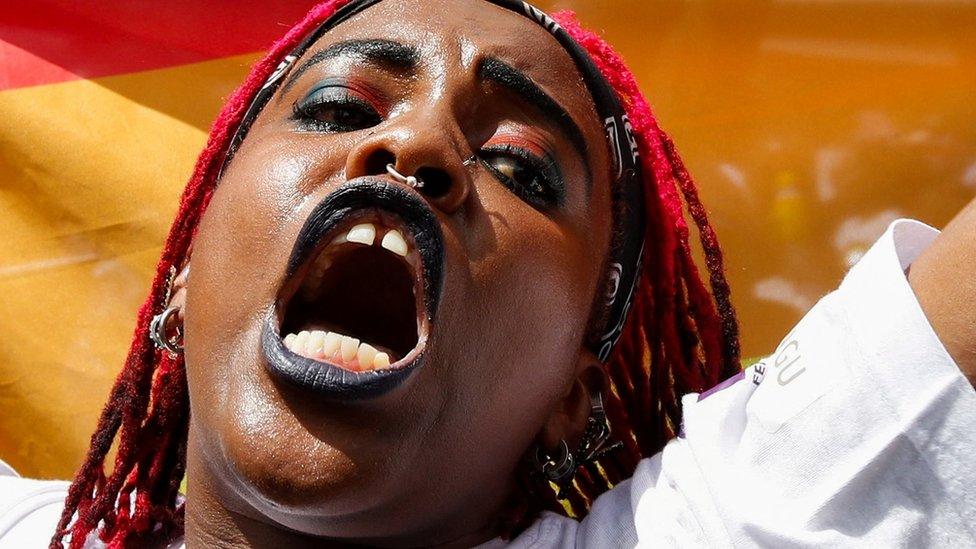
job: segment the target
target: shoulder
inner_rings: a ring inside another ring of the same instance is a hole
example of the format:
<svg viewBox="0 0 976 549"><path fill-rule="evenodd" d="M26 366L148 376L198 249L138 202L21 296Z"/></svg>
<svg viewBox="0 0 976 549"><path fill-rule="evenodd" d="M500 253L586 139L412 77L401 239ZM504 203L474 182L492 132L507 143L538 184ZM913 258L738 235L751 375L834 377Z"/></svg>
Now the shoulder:
<svg viewBox="0 0 976 549"><path fill-rule="evenodd" d="M52 535L60 517L69 484L65 481L40 480L21 478L6 463L0 462L0 547L22 547L45 546Z"/></svg>
<svg viewBox="0 0 976 549"><path fill-rule="evenodd" d="M659 454L640 462L632 478L598 498L576 532L577 546L608 546L600 541L616 540L615 546L723 547L742 546L831 546L972 545L976 539L976 470L970 464L976 441L976 392L946 351L924 316L904 272L939 232L916 221L900 220L894 223L848 274L838 289L823 298L785 337L772 354L711 390L682 397L683 417L678 436Z"/></svg>
<svg viewBox="0 0 976 549"><path fill-rule="evenodd" d="M970 488L976 483L976 471L971 466L972 449L976 447L976 394L929 325L908 283L905 270L939 233L916 221L897 220L851 270L838 289L825 297L791 330L771 355L711 391L683 396L682 432L661 454L639 466L632 483L636 530L641 541L674 541L706 539L711 546L850 545L925 545L943 542L970 545L976 538L976 496Z"/></svg>
<svg viewBox="0 0 976 549"><path fill-rule="evenodd" d="M567 549L577 547L575 538L578 524L575 520L545 510L534 523L516 537L509 540L497 538L476 547L475 549Z"/></svg>
<svg viewBox="0 0 976 549"><path fill-rule="evenodd" d="M47 547L59 522L71 482L60 480L43 480L20 478L14 470L0 459L0 548L15 547ZM89 535L84 544L85 549L105 548L105 545L95 531ZM173 549L186 549L182 537L169 542L166 547ZM183 503L182 495L177 502Z"/></svg>

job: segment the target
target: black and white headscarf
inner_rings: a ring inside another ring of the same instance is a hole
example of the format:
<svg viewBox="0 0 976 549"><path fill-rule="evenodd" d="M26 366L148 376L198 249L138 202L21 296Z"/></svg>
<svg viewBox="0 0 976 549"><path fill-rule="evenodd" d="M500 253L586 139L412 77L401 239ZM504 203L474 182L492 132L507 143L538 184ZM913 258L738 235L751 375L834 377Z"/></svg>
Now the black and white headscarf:
<svg viewBox="0 0 976 549"><path fill-rule="evenodd" d="M541 10L521 0L486 0L496 5L526 16L548 31L572 57L591 94L598 114L603 122L614 166L614 199L622 201L625 207L617 209L617 217L614 221L617 235L612 243L608 265L608 285L605 297L605 324L592 350L602 362L606 361L619 337L629 310L639 272L643 250L644 218L642 179L637 146L631 125L618 96L600 72L586 51L554 20ZM317 27L286 56L258 92L245 114L230 144L227 161L246 136L249 128L267 102L273 95L293 63L324 34L358 13L383 0L352 0Z"/></svg>

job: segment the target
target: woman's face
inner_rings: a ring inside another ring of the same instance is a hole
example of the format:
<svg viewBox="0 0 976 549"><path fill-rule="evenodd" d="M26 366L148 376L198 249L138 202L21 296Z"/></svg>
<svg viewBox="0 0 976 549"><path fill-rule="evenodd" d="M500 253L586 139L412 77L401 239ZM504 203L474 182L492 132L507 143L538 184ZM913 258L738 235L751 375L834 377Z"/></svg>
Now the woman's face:
<svg viewBox="0 0 976 549"><path fill-rule="evenodd" d="M190 491L204 490L233 511L303 533L378 541L398 537L449 538L483 527L502 507L523 454L562 408L588 357L583 340L609 242L608 157L601 124L571 58L546 31L526 17L480 0L385 0L334 28L297 60L255 122L219 184L195 239L186 308L186 356L191 396ZM286 335L303 331L330 331L368 343L409 374L387 377L378 391L355 381L331 382L346 370L384 367L368 350L320 357L304 380L280 372L306 366L316 353L280 343ZM419 192L387 175L387 162L406 174L418 173L428 185Z"/></svg>

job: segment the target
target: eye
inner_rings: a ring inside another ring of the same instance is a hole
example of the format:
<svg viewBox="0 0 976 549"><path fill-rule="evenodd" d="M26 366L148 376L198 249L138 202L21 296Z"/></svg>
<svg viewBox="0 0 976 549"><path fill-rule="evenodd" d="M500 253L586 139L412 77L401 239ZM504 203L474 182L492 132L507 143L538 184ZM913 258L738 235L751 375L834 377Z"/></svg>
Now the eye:
<svg viewBox="0 0 976 549"><path fill-rule="evenodd" d="M560 172L553 159L548 156L540 157L513 145L506 144L489 146L482 149L479 155L482 162L488 170L514 193L535 208L545 210L560 206L564 198L564 189Z"/></svg>
<svg viewBox="0 0 976 549"><path fill-rule="evenodd" d="M295 104L293 110L293 117L305 130L329 132L346 132L359 130L375 126L383 119L370 104L352 93L346 88L338 86L324 86L311 91L307 96Z"/></svg>

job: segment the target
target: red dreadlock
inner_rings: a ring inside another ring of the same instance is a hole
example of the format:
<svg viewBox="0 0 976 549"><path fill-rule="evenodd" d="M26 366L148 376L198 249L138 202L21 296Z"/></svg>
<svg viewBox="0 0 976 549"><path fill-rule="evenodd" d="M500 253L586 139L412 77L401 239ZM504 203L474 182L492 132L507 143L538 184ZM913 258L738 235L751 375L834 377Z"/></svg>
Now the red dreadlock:
<svg viewBox="0 0 976 549"><path fill-rule="evenodd" d="M553 17L587 52L621 100L636 135L645 181L644 195L647 218L642 273L635 290L634 301L622 333L607 365L610 387L605 404L613 439L623 443L623 448L581 469L566 500L574 516L583 517L596 497L631 475L639 460L659 451L674 436L680 421L680 395L709 388L740 369L738 327L723 266L723 256L696 187L678 155L671 139L661 130L632 73L612 47L595 34L582 28L571 11L556 12ZM566 508L555 499L550 486L534 484L530 474L521 475L529 499L518 508L518 526L523 526L542 509L565 513ZM682 210L685 204L696 226L705 256L711 293L705 285L693 259L688 226Z"/></svg>
<svg viewBox="0 0 976 549"><path fill-rule="evenodd" d="M645 178L646 236L643 272L637 284L633 305L616 348L607 365L610 385L606 406L613 436L624 448L582 468L566 498L574 515L582 517L596 496L630 476L641 458L659 451L673 435L680 419L680 395L705 389L739 370L738 330L717 240L693 182L666 134L660 129L633 76L617 53L595 34L582 29L571 12L560 12L554 17L581 44L622 100L636 135ZM199 220L207 206L232 137L253 97L280 62L305 36L350 0L327 0L316 7L269 50L227 102L213 125L207 144L182 195L178 213L165 244L149 296L140 309L131 349L100 417L87 454L69 490L51 548L62 547L63 538L70 533L70 547L79 549L100 526L100 536L111 547L139 546L149 540L179 535L183 526L183 505L178 503L178 488L185 471L189 411L185 369L182 356L174 358L155 350L147 334L153 314L162 309L170 268L180 266L186 257ZM520 498L513 527L534 517L542 509L565 512L552 490L521 474L519 484L526 497ZM703 283L692 256L683 204L687 207L701 237L712 294ZM116 439L119 447L111 474L105 475L105 457Z"/></svg>

